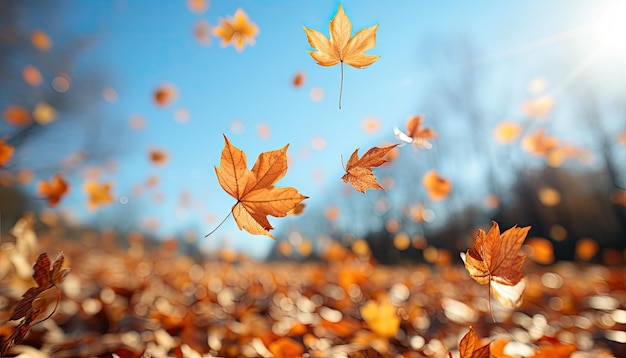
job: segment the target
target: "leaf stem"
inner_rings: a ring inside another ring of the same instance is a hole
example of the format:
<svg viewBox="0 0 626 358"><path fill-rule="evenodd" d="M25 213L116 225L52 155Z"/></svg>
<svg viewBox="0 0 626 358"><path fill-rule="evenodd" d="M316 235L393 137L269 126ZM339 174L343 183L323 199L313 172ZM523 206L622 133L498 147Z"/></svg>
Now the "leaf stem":
<svg viewBox="0 0 626 358"><path fill-rule="evenodd" d="M343 84L344 76L343 61L340 61L341 75L340 89L339 100L339 109L341 109L342 93Z"/></svg>
<svg viewBox="0 0 626 358"><path fill-rule="evenodd" d="M491 302L491 275L489 275L488 290L488 306L493 322L496 323L495 317L493 313Z"/></svg>
<svg viewBox="0 0 626 358"><path fill-rule="evenodd" d="M209 236L215 232L218 228L222 226L227 219L232 215L232 209L227 216L212 230L207 234L206 233L205 238Z"/></svg>

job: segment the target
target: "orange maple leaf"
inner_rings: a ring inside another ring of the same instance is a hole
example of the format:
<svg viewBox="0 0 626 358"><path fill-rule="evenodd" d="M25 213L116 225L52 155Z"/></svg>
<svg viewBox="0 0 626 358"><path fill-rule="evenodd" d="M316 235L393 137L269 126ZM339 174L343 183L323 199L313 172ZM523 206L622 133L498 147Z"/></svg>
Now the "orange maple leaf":
<svg viewBox="0 0 626 358"><path fill-rule="evenodd" d="M404 142L415 145L422 148L428 149L432 148L432 144L428 140L437 138L436 132L431 128L422 128L423 115L417 115L409 118L406 123L407 132L405 133L396 127L394 129L394 133L398 139Z"/></svg>
<svg viewBox="0 0 626 358"><path fill-rule="evenodd" d="M53 207L57 205L61 198L68 190L68 186L66 182L60 174L56 174L55 176L51 178L49 182L47 182L44 180L40 181L38 185L38 192L48 201L49 205Z"/></svg>
<svg viewBox="0 0 626 358"><path fill-rule="evenodd" d="M220 18L220 24L214 27L213 30L214 36L222 38L221 46L225 47L229 45L233 45L237 52L242 52L246 44L250 45L254 45L255 43L254 37L259 33L259 29L257 25L249 20L247 14L240 8L235 11L234 17Z"/></svg>
<svg viewBox="0 0 626 358"><path fill-rule="evenodd" d="M372 167L378 167L389 160L385 157L397 144L384 147L374 147L370 149L360 158L358 158L358 148L353 152L346 165L346 174L343 175L342 180L346 183L350 182L351 185L358 191L364 193L368 189L385 190L378 182L372 171Z"/></svg>
<svg viewBox="0 0 626 358"><path fill-rule="evenodd" d="M245 153L231 144L224 134L225 146L221 154L220 167L214 167L220 185L226 192L237 200L231 210L238 227L252 234L259 235L264 235L274 238L269 232L272 228L266 216L284 217L302 201L308 197L301 194L293 187L279 188L274 187L274 183L283 177L287 170L287 159L286 152L288 145L278 150L260 153L251 171L247 169L246 157Z"/></svg>
<svg viewBox="0 0 626 358"><path fill-rule="evenodd" d="M473 247L468 250L466 254L461 254L466 268L473 279L480 284L489 284L490 294L493 287L494 295L499 301L508 306L515 307L521 305L521 298L526 282L522 280L523 276L520 271L526 256L518 254L531 226L520 228L514 226L501 234L498 224L493 220L491 229L486 233L481 229L478 234Z"/></svg>
<svg viewBox="0 0 626 358"><path fill-rule="evenodd" d="M439 201L444 200L452 189L452 185L449 180L440 176L435 170L431 170L424 175L422 181L423 186L424 186L431 201Z"/></svg>
<svg viewBox="0 0 626 358"><path fill-rule="evenodd" d="M343 82L343 64L345 63L355 68L361 69L374 63L380 56L364 54L364 52L372 48L376 45L376 32L378 24L363 29L358 32L351 39L352 29L351 22L345 13L341 4L340 5L337 12L330 22L329 26L330 38L328 38L318 31L303 26L310 46L318 51L308 51L311 57L321 66L332 66L340 63L341 69L341 81L339 101L339 108L341 108L341 101Z"/></svg>
<svg viewBox="0 0 626 358"><path fill-rule="evenodd" d="M109 183L101 184L95 181L89 181L85 182L83 189L88 196L88 206L90 209L94 209L98 207L112 202L113 198L110 192L112 185Z"/></svg>
<svg viewBox="0 0 626 358"><path fill-rule="evenodd" d="M461 340L459 344L459 352L461 358L490 358L490 342L482 346L478 346L480 340L475 333L472 327L470 326L468 331Z"/></svg>
<svg viewBox="0 0 626 358"><path fill-rule="evenodd" d="M15 148L1 140L0 141L0 167L2 167L8 162L9 162L13 155Z"/></svg>

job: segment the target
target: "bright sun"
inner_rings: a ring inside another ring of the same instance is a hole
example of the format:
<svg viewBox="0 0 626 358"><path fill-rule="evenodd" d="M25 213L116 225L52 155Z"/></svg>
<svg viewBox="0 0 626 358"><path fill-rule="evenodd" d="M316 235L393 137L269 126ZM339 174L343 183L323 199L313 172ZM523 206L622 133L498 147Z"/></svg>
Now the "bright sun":
<svg viewBox="0 0 626 358"><path fill-rule="evenodd" d="M626 2L621 2L619 3L612 3L612 5L605 10L601 20L597 25L594 32L599 51L608 56L626 55Z"/></svg>

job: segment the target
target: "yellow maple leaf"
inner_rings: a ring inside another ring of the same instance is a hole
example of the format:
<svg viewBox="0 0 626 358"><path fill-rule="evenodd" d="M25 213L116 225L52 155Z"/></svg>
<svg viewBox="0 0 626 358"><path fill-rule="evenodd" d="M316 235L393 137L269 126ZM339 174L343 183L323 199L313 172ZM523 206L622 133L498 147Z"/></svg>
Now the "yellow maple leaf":
<svg viewBox="0 0 626 358"><path fill-rule="evenodd" d="M229 45L233 45L238 53L244 50L245 45L254 45L255 43L254 37L258 35L259 29L257 25L249 20L248 16L243 10L239 8L232 17L220 18L220 24L214 27L213 30L214 35L222 39L221 46L225 47Z"/></svg>
<svg viewBox="0 0 626 358"><path fill-rule="evenodd" d="M394 336L400 325L400 317L396 314L397 309L390 301L388 296L383 296L380 301L369 300L360 310L361 315L366 322L371 330L380 336L389 338Z"/></svg>
<svg viewBox="0 0 626 358"><path fill-rule="evenodd" d="M339 101L339 108L341 108L341 98L343 83L343 64L345 63L355 68L361 69L374 63L381 56L370 55L363 53L376 45L376 32L378 24L363 29L358 32L351 38L352 26L340 3L338 11L329 24L330 34L330 39L318 31L303 26L310 46L318 51L308 51L312 58L321 66L332 66L339 63L341 67L341 81Z"/></svg>

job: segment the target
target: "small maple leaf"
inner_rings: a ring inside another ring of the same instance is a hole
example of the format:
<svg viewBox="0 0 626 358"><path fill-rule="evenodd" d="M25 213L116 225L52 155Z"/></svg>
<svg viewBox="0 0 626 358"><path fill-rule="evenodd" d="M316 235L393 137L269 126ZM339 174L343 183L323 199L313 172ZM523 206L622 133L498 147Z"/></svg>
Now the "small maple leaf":
<svg viewBox="0 0 626 358"><path fill-rule="evenodd" d="M432 144L427 140L436 138L436 132L431 128L422 128L423 115L417 115L409 118L406 123L407 132L405 133L395 126L394 133L398 139L409 144L413 144L418 147L428 149L432 148Z"/></svg>
<svg viewBox="0 0 626 358"><path fill-rule="evenodd" d="M14 151L14 147L10 145L5 143L4 141L0 140L0 167L2 167L12 158Z"/></svg>
<svg viewBox="0 0 626 358"><path fill-rule="evenodd" d="M40 181L38 185L38 192L48 201L49 205L53 207L57 205L60 200L68 190L68 185L60 174L56 174L55 176L51 178L49 182L44 181Z"/></svg>
<svg viewBox="0 0 626 358"><path fill-rule="evenodd" d="M302 201L308 197L301 194L293 187L277 188L273 185L287 173L287 159L286 152L288 145L278 150L260 153L251 171L247 169L246 157L245 153L231 144L224 134L225 145L221 155L220 167L214 167L220 185L226 192L237 200L231 210L238 227L252 234L259 235L264 235L274 238L269 232L272 228L266 216L284 217Z"/></svg>
<svg viewBox="0 0 626 358"><path fill-rule="evenodd" d="M479 346L480 340L475 333L471 325L468 332L464 335L459 344L459 352L461 358L490 358L490 342L482 346Z"/></svg>
<svg viewBox="0 0 626 358"><path fill-rule="evenodd" d="M94 209L100 206L113 202L113 198L110 192L112 185L111 183L107 183L101 184L95 181L90 180L85 183L83 187L84 192L88 195L88 206L90 209Z"/></svg>
<svg viewBox="0 0 626 358"><path fill-rule="evenodd" d="M521 297L525 286L525 282L520 271L526 256L518 254L531 226L520 228L514 226L501 234L498 224L493 220L491 229L486 233L481 229L478 234L473 247L468 250L466 254L461 255L466 268L473 279L480 284L489 284L490 290L494 288L494 295L499 301L508 306L515 307L521 305Z"/></svg>
<svg viewBox="0 0 626 358"><path fill-rule="evenodd" d="M52 266L49 258L46 253L42 253L38 257L34 266L33 265L34 272L32 276L37 286L29 288L23 295L21 299L14 308L9 320L19 320L23 318L22 322L18 325L9 338L1 342L0 349L0 356L4 356L10 347L21 343L24 339L28 331L32 326L49 318L55 312L60 300L60 291L58 287L64 280L70 270L69 268L63 268L64 261L64 257L63 253L59 253ZM36 322L35 321L43 311L44 307L37 301L43 298L45 291L56 287L57 293L55 307L48 316Z"/></svg>
<svg viewBox="0 0 626 358"><path fill-rule="evenodd" d="M311 57L321 66L332 66L340 63L341 69L341 81L339 101L339 108L341 108L341 101L343 82L343 64L345 63L355 68L360 69L373 64L380 56L364 54L364 52L372 48L376 45L376 32L378 24L363 29L358 32L351 39L352 29L351 22L345 13L341 4L340 5L337 12L330 22L329 26L330 38L328 38L318 31L303 26L310 46L318 51L308 51Z"/></svg>
<svg viewBox="0 0 626 358"><path fill-rule="evenodd" d="M233 45L238 53L244 50L245 45L254 45L255 43L254 37L259 33L259 29L257 25L249 20L247 14L240 8L235 11L234 17L220 18L220 24L214 27L213 30L214 36L222 38L221 46L225 47L229 45Z"/></svg>
<svg viewBox="0 0 626 358"><path fill-rule="evenodd" d="M342 180L346 183L350 182L351 185L358 191L364 193L368 189L375 189L385 191L383 187L379 185L376 178L373 173L372 168L380 166L388 161L388 159L384 157L398 145L396 144L384 147L374 147L370 149L360 158L358 158L358 148L353 152L346 165L346 174L343 175Z"/></svg>
<svg viewBox="0 0 626 358"><path fill-rule="evenodd" d="M381 300L379 301L370 300L360 309L361 315L372 331L382 337L390 338L394 336L400 325L400 318L397 314L397 309L390 301L388 296L383 296Z"/></svg>

